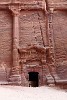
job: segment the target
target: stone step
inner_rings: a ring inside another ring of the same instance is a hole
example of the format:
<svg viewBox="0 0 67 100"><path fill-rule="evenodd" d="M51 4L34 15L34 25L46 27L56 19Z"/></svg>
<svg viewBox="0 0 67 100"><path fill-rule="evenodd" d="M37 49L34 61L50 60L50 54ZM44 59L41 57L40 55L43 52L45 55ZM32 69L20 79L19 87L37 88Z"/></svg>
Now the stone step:
<svg viewBox="0 0 67 100"><path fill-rule="evenodd" d="M9 85L9 82L7 81L0 81L0 85Z"/></svg>

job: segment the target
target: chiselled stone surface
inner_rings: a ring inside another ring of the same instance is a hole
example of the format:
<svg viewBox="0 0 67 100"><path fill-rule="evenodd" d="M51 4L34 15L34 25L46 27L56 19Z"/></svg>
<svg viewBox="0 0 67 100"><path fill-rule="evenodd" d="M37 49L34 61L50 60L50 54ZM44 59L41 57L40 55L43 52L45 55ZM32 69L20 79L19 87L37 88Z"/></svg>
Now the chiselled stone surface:
<svg viewBox="0 0 67 100"><path fill-rule="evenodd" d="M67 61L67 31L66 27L67 23L66 18L67 20L67 12L65 11L55 11L54 13L53 20L54 34L55 49L55 55L56 63L58 64L57 69L57 71L60 77L65 78L67 78L66 73L67 75L66 71L67 73L66 67L67 67L66 63L63 63Z"/></svg>
<svg viewBox="0 0 67 100"><path fill-rule="evenodd" d="M67 20L67 12L65 11L55 11L54 13L53 20L54 34L55 48L56 59L59 63L61 61L62 63L63 60L67 60L67 38L66 40L67 36L67 29L66 28L67 22L66 18ZM63 24L63 22L64 22L64 23Z"/></svg>
<svg viewBox="0 0 67 100"><path fill-rule="evenodd" d="M7 66L10 66L8 67L12 66L12 18L10 17L12 17L10 13L9 12L4 10L5 11L0 11L0 24L1 22L0 27L0 63L5 62Z"/></svg>
<svg viewBox="0 0 67 100"><path fill-rule="evenodd" d="M38 72L38 82L39 86L46 84L55 84L58 80L67 79L67 27L66 29L67 23L67 4L66 0L23 0L0 0L0 78L1 76L0 81L3 79L3 81L7 82L8 80L9 84L17 84L25 86L29 86L29 72Z"/></svg>
<svg viewBox="0 0 67 100"><path fill-rule="evenodd" d="M10 13L10 12L3 10L4 11L0 11L0 24L1 22L0 27L0 67L4 67L2 68L4 69L0 68L0 77L1 75L0 81L5 81L6 79L7 78L7 81L8 80L10 69L12 66L12 17ZM6 78L6 73L7 75L7 76Z"/></svg>
<svg viewBox="0 0 67 100"><path fill-rule="evenodd" d="M34 44L43 46L44 44L42 43L44 43L42 35L44 34L45 40L46 38L46 31L45 27L46 27L45 21L45 17L42 11L21 11L20 17L19 21L20 19L20 47L24 47L31 44Z"/></svg>

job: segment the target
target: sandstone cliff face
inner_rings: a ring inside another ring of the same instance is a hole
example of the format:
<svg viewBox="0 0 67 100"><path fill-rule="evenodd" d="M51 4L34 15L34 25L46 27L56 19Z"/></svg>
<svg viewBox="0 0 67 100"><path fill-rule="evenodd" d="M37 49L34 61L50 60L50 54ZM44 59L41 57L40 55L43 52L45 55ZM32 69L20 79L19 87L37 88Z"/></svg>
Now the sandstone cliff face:
<svg viewBox="0 0 67 100"><path fill-rule="evenodd" d="M65 11L54 11L53 18L53 24L54 38L55 51L55 55L56 63L60 64L59 63L61 62L62 63L65 61L67 61L67 28L66 30L67 20L66 22L67 18L67 12ZM67 66L67 65L64 65L63 66L63 68L62 67L61 65L59 65L60 67L56 69L60 71L57 72L61 73L59 72L63 73L61 75L62 78L64 72L66 74L67 73L63 70L62 69L67 69L66 68L65 66ZM67 75L65 75L65 76L66 76Z"/></svg>
<svg viewBox="0 0 67 100"><path fill-rule="evenodd" d="M10 69L12 66L12 20L11 15L8 11L2 10L0 10L0 78L1 76L0 80L3 81L5 81L6 77L10 76L9 75ZM8 76L6 76L7 73Z"/></svg>
<svg viewBox="0 0 67 100"><path fill-rule="evenodd" d="M38 45L43 46L43 41L42 34L43 32L45 37L46 36L45 33L46 29L44 28L46 28L45 21L45 17L42 11L21 11L20 17L19 21L20 19L20 47L24 47L28 45L34 44Z"/></svg>
<svg viewBox="0 0 67 100"><path fill-rule="evenodd" d="M11 65L12 58L11 53L12 55L12 21L11 14L7 11L0 11L0 16L1 14L0 19L0 63L2 63L2 61L8 63L8 66Z"/></svg>
<svg viewBox="0 0 67 100"><path fill-rule="evenodd" d="M46 76L50 76L48 74L55 74L53 68L55 66L57 74L60 78L61 79L67 79L67 27L66 29L67 23L67 6L66 8L67 3L66 0L26 0L0 0L0 59L1 71L0 71L1 75L4 76L6 72L7 74L6 78L7 77L10 77L11 74L15 74L20 73L20 75L22 71L24 67L25 68L24 73L25 71L26 78L28 78L28 72L33 70L34 71L40 71L40 85L41 83L42 85L41 80L45 82L45 80ZM7 69L2 73L1 72L2 71L3 72L3 70L2 66ZM29 66L34 66L35 67L36 64L36 68L35 68ZM29 55L30 59L29 61L28 57ZM46 74L48 75L44 75L44 73L48 73ZM49 66L47 67L47 68L44 66ZM9 3L8 4L8 5L5 4ZM35 58L34 59L34 60L31 59ZM20 51L21 53L18 52ZM44 49L44 53L43 51ZM53 65L51 64L55 64ZM26 67L27 66L29 67Z"/></svg>

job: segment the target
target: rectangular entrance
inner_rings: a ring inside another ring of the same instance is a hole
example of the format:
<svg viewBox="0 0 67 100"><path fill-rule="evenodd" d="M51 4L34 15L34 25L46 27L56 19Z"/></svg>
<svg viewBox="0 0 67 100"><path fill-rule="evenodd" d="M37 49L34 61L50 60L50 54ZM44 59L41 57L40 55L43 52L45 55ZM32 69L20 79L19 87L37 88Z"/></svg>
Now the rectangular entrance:
<svg viewBox="0 0 67 100"><path fill-rule="evenodd" d="M38 87L38 82L39 84L38 80L39 82L38 78L38 74L40 73L36 72L30 72L28 73L29 75L29 86L34 87Z"/></svg>

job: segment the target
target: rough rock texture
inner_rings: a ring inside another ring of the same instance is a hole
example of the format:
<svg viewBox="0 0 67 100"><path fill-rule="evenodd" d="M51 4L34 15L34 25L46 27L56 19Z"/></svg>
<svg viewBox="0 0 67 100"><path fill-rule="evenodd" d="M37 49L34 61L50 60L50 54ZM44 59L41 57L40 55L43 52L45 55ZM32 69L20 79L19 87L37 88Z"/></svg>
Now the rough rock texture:
<svg viewBox="0 0 67 100"><path fill-rule="evenodd" d="M11 14L7 11L2 11L1 9L0 14L0 67L7 68L5 70L1 68L0 71L0 75L2 79L1 80L1 81L5 79L3 78L6 77L3 71L9 71L8 72L8 75L9 75L10 70L9 70L12 66L12 21ZM7 73L7 72L4 72L6 73ZM1 69L2 69L2 70L1 71Z"/></svg>
<svg viewBox="0 0 67 100"><path fill-rule="evenodd" d="M1 22L0 27L0 63L5 62L11 65L12 57L11 59L12 49L12 21L11 14L7 11L0 11L0 16L1 14L0 19L0 24Z"/></svg>
<svg viewBox="0 0 67 100"><path fill-rule="evenodd" d="M20 43L19 41L20 47L24 47L31 44L35 44L38 45L43 46L43 40L42 36L43 32L45 37L45 30L46 32L45 26L46 28L45 21L45 17L42 11L21 11L20 20L19 18L20 22Z"/></svg>
<svg viewBox="0 0 67 100"><path fill-rule="evenodd" d="M67 23L67 12L65 11L55 11L53 17L53 23L54 37L55 53L55 55L56 63L59 64L59 67L57 67L58 74L60 74L60 77L67 78L66 74L67 74L66 72L67 66L67 64L65 64L63 63L67 61L67 31L66 27Z"/></svg>
<svg viewBox="0 0 67 100"><path fill-rule="evenodd" d="M39 85L50 84L55 84L56 80L60 80L61 79L66 80L67 78L67 27L66 29L67 21L67 4L66 0L23 0L0 0L0 78L0 82L3 81L8 81L10 85L11 84L20 84L26 86L30 85L29 84L29 72L38 72L38 83Z"/></svg>

